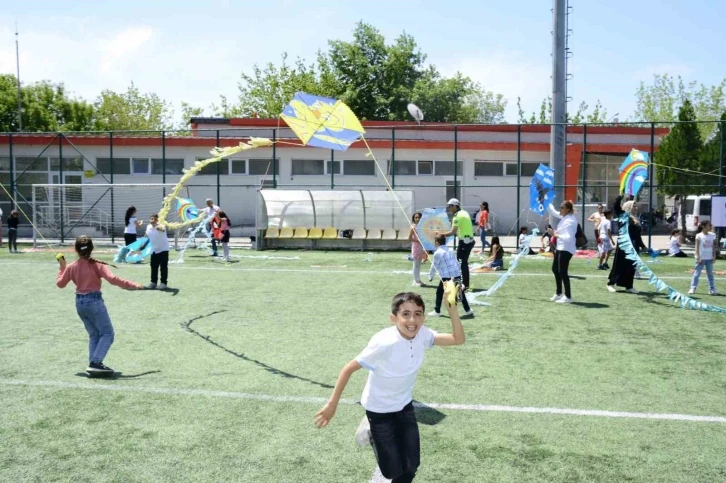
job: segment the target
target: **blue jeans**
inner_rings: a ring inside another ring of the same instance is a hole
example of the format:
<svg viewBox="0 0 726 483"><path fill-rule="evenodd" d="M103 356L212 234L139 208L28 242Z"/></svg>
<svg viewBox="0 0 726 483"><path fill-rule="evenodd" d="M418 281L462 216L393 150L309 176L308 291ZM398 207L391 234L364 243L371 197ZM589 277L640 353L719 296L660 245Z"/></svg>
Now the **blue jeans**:
<svg viewBox="0 0 726 483"><path fill-rule="evenodd" d="M76 306L77 312L84 324L89 336L89 362L102 363L114 340L114 330L109 315L102 297L101 292L94 292L84 295L76 294Z"/></svg>
<svg viewBox="0 0 726 483"><path fill-rule="evenodd" d="M486 231L484 228L480 228L480 237L482 250L485 248L490 246L490 245L486 240Z"/></svg>
<svg viewBox="0 0 726 483"><path fill-rule="evenodd" d="M700 274L705 266L709 285L709 289L714 292L715 288L715 285L713 273L713 260L702 260L701 263L697 263L695 266L695 272L692 279L691 285L691 289L696 289L698 285Z"/></svg>

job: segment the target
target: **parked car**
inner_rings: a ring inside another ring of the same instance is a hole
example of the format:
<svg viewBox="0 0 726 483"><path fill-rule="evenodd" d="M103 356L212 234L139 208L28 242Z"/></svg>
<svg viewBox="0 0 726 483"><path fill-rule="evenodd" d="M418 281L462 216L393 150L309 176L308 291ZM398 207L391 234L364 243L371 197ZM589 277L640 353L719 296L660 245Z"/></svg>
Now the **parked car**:
<svg viewBox="0 0 726 483"><path fill-rule="evenodd" d="M681 203L680 210L685 211L686 219L685 217L686 226L685 231L682 225L682 216L679 212L677 219L677 226L687 237L691 238L695 237L698 226L702 221L710 221L712 208L711 195L689 195Z"/></svg>

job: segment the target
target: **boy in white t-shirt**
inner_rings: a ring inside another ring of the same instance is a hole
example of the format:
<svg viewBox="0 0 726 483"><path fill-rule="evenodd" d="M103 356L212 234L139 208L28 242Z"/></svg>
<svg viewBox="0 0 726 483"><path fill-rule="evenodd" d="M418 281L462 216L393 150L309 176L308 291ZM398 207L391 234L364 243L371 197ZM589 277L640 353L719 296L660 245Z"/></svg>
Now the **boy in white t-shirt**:
<svg viewBox="0 0 726 483"><path fill-rule="evenodd" d="M712 226L710 221L702 221L699 227L699 232L696 236L695 243L695 254L696 262L695 271L691 283L689 294L694 294L698 285L700 274L705 266L709 285L709 293L712 295L717 295L713 273L713 264L716 257L718 247L715 242L715 233L710 233Z"/></svg>
<svg viewBox="0 0 726 483"><path fill-rule="evenodd" d="M146 232L147 242L136 251L132 252L134 254L141 252L150 242L153 250L150 261L151 271L151 282L144 288L151 289L156 289L159 278L159 270L161 273L161 284L157 287L162 290L168 289L167 283L168 281L168 264L170 247L167 232L164 226L158 224L159 219L158 214L154 214L150 217Z"/></svg>
<svg viewBox="0 0 726 483"><path fill-rule="evenodd" d="M606 270L610 269L608 262L615 245L612 236L612 210L608 209L603 212L597 229L598 233L598 249L600 256L598 270Z"/></svg>
<svg viewBox="0 0 726 483"><path fill-rule="evenodd" d="M319 427L326 427L335 414L339 400L352 374L363 367L370 371L361 399L370 427L371 442L381 473L396 483L407 483L413 480L420 462L420 442L417 422L412 402L412 393L418 371L423 361L425 350L435 345L443 346L460 345L465 342L465 335L456 306L445 302L452 324L452 334L440 334L424 326L425 314L425 304L419 293L398 293L393 299L390 320L393 325L376 333L370 340L367 346L357 357L346 364L341 371L330 399L315 416L315 424Z"/></svg>

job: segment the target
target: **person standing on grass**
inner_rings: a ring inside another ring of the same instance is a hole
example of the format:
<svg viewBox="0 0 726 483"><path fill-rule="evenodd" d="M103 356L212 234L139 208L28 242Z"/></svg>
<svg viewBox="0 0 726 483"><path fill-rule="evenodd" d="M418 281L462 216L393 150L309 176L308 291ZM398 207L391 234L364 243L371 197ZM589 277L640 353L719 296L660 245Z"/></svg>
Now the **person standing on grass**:
<svg viewBox="0 0 726 483"><path fill-rule="evenodd" d="M361 404L366 410L366 419L370 427L370 441L381 473L393 483L412 483L420 463L420 437L412 400L412 394L417 374L423 362L425 351L434 346L451 346L465 344L465 334L456 306L446 303L452 326L452 334L440 334L425 326L425 304L419 293L400 293L393 297L390 320L393 325L376 333L370 340L366 348L355 358L346 364L341 371L330 399L314 416L315 425L324 429L335 415L340 398L352 374L362 368L368 369L369 374L361 399Z"/></svg>
<svg viewBox="0 0 726 483"><path fill-rule="evenodd" d="M112 323L103 299L101 291L102 278L111 284L128 290L144 288L139 283L123 279L114 275L105 263L91 257L94 246L90 237L82 236L76 239L75 250L79 258L68 266L62 254L58 258L60 269L55 284L60 288L65 288L71 280L76 286L76 309L89 335L89 365L86 371L90 374L112 374L114 370L102 364L114 340L115 335Z"/></svg>
<svg viewBox="0 0 726 483"><path fill-rule="evenodd" d="M9 216L7 221L8 227L8 244L9 252L12 253L14 248L14 253L18 253L17 244L17 240L19 221L19 214L17 210L12 210Z"/></svg>
<svg viewBox="0 0 726 483"><path fill-rule="evenodd" d="M432 266L429 273L429 281L432 281L435 274L438 273L440 280L437 288L435 310L429 313L429 316L436 317L440 316L441 307L444 295L444 281L454 280L460 288L461 284L461 269L455 258L453 253L446 244L446 237L443 235L437 235L434 240L436 249L433 256L432 262ZM475 316L469 305L462 288L460 289L463 308L468 316Z"/></svg>
<svg viewBox="0 0 726 483"><path fill-rule="evenodd" d="M473 225L469 213L462 209L458 199L453 198L448 201L447 206L448 211L453 214L452 225L452 229L444 233L435 232L435 235L440 235L449 236L453 235L459 238L456 254L456 257L460 264L464 290L470 289L469 257L474 246L473 229Z"/></svg>
<svg viewBox="0 0 726 483"><path fill-rule="evenodd" d="M599 225L604 216L603 215L604 206L600 203L597 206L597 211L591 215L587 220L593 223L594 231L595 235L595 239L599 245Z"/></svg>
<svg viewBox="0 0 726 483"><path fill-rule="evenodd" d="M612 221L612 210L608 209L603 212L598 228L598 249L600 254L599 263L597 269L600 270L606 270L610 268L608 264L609 259L614 247L614 241L612 237Z"/></svg>
<svg viewBox="0 0 726 483"><path fill-rule="evenodd" d="M150 217L146 232L147 241L137 250L130 254L137 254L142 252L150 242L153 250L150 261L151 271L151 282L145 287L148 289L156 289L159 278L159 270L161 273L161 284L157 287L162 290L168 289L168 263L170 246L167 233L164 227L158 224L158 214L155 213Z"/></svg>
<svg viewBox="0 0 726 483"><path fill-rule="evenodd" d="M206 207L202 210L205 214L205 220L209 220L207 223L207 229L209 233L212 233L212 224L211 222L213 218L220 210L219 206L215 205L211 198L206 198ZM212 242L212 248L213 252L212 256L217 257L218 253L216 241L213 235L211 236Z"/></svg>
<svg viewBox="0 0 726 483"><path fill-rule="evenodd" d="M568 304L572 302L571 290L569 274L569 264L576 251L576 236L578 223L574 213L574 208L571 201L563 201L560 206L559 213L553 208L552 203L548 207L551 220L559 219L555 228L549 228L548 232L555 240L555 251L553 259L552 270L555 276L556 284L556 294L550 298L551 301Z"/></svg>
<svg viewBox="0 0 726 483"><path fill-rule="evenodd" d="M691 283L689 294L695 294L699 282L699 278L704 267L706 270L709 286L709 293L712 295L717 295L713 273L713 264L717 254L718 247L715 241L715 233L710 232L713 226L710 221L703 221L700 224L695 241L695 254L696 262L695 271Z"/></svg>
<svg viewBox="0 0 726 483"><path fill-rule="evenodd" d="M129 246L137 240L137 228L142 226L143 222L142 220L136 220L136 209L134 206L130 206L127 210L125 214L125 223L124 236L125 246Z"/></svg>
<svg viewBox="0 0 726 483"><path fill-rule="evenodd" d="M409 234L408 239L411 243L411 257L413 261L413 279L414 277L413 286L422 286L424 285L420 278L421 263L428 259L428 254L424 249L419 239L416 229L419 222L422 217L422 212L415 212L412 218L412 223Z"/></svg>
<svg viewBox="0 0 726 483"><path fill-rule="evenodd" d="M481 252L483 253L484 249L490 244L486 240L486 235L488 230L490 230L489 219L489 207L488 202L485 201L481 203L479 212L476 219L477 225L478 225L481 243Z"/></svg>
<svg viewBox="0 0 726 483"><path fill-rule="evenodd" d="M613 264L608 279L607 289L611 292L616 292L616 286L624 287L628 293L636 294L639 293L633 286L636 270L633 261L628 259L625 250L621 249L621 238L619 235L613 258ZM629 200L622 204L623 196L619 195L615 200L613 207L614 216L620 218L624 213L628 213L628 234L632 245L636 252L645 247L641 237L642 230L639 221L636 216L637 208L633 200Z"/></svg>
<svg viewBox="0 0 726 483"><path fill-rule="evenodd" d="M218 228L219 234L219 240L222 244L224 257L223 258L226 262L230 261L229 247L230 235L230 229L231 223L225 212L220 210L213 220L212 224Z"/></svg>

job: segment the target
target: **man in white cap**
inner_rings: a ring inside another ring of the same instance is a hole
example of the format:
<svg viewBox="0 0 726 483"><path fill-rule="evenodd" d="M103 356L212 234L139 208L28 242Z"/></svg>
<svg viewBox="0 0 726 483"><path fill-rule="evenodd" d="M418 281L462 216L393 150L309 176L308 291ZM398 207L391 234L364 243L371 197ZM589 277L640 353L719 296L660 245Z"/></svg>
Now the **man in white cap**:
<svg viewBox="0 0 726 483"><path fill-rule="evenodd" d="M202 210L205 215L205 220L208 220L221 210L220 209L219 206L215 205L211 198L207 198L206 203L207 207ZM213 255L215 258L218 254L216 241L212 235L212 245ZM207 229L211 234L211 223L207 223Z"/></svg>
<svg viewBox="0 0 726 483"><path fill-rule="evenodd" d="M439 233L442 235L447 236L455 235L459 240L456 253L457 259L461 265L462 283L467 290L470 286L470 277L469 273L468 260L475 243L474 238L473 225L469 213L461 208L460 200L453 198L448 201L447 206L448 211L453 214L452 227L448 232Z"/></svg>

